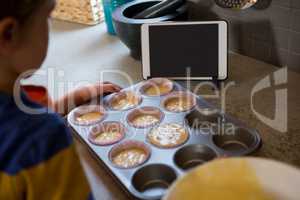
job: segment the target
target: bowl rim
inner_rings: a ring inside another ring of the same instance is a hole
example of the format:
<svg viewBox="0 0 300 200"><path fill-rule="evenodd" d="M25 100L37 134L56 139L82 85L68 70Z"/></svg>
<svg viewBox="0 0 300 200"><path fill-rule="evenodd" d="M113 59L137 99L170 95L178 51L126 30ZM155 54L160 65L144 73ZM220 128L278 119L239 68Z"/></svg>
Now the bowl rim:
<svg viewBox="0 0 300 200"><path fill-rule="evenodd" d="M177 9L173 14L169 14L164 16L154 18L146 19L135 19L124 16L124 14L123 14L125 10L134 5L150 2L159 2L163 0L150 0L142 1L136 0L131 2L130 2L123 5L117 8L112 14L113 21L121 22L131 24L136 24L153 23L157 22L166 21L175 18L184 13L187 12L187 6L188 5L184 4Z"/></svg>

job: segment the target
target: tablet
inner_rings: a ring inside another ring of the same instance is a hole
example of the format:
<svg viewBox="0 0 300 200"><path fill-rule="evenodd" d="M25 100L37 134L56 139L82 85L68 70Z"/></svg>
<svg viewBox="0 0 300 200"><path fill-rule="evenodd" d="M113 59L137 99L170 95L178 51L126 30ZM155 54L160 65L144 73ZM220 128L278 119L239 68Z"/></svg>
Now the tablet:
<svg viewBox="0 0 300 200"><path fill-rule="evenodd" d="M142 51L143 77L145 79L156 77L163 77L176 80L210 80L214 79L219 80L223 80L227 78L227 62L228 58L227 35L227 23L224 21L210 21L208 22L168 22L152 24L144 24L141 29Z"/></svg>

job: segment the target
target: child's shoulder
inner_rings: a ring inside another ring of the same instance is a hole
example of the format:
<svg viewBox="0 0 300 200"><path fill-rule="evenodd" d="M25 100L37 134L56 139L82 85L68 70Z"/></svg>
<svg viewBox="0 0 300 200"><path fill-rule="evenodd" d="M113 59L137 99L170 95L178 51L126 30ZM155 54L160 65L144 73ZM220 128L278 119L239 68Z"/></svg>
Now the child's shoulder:
<svg viewBox="0 0 300 200"><path fill-rule="evenodd" d="M42 114L35 115L22 111L15 103L10 100L5 101L0 102L0 171L5 171L12 174L16 173L21 169L30 167L49 159L58 152L69 147L72 143L72 138L69 130L65 124L64 120L58 115L52 112L46 112ZM26 105L36 109L43 109L43 107L30 101L25 102Z"/></svg>
<svg viewBox="0 0 300 200"><path fill-rule="evenodd" d="M61 116L55 113L49 109L28 99L26 96L22 96L22 100L21 103L10 97L6 98L4 102L0 97L0 130L5 130L5 132L19 132L26 133L27 137L32 136L38 133L38 135L43 135L46 133L60 131L68 132L65 122Z"/></svg>

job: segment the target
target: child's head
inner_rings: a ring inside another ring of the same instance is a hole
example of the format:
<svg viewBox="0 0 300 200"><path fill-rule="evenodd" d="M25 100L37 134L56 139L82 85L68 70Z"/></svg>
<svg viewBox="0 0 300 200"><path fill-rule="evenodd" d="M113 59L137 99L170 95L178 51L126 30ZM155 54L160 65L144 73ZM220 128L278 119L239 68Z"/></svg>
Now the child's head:
<svg viewBox="0 0 300 200"><path fill-rule="evenodd" d="M7 70L12 70L16 73L21 73L31 69L39 68L43 61L46 55L48 46L48 18L55 5L55 0L5 0L0 2L0 67L7 67Z"/></svg>

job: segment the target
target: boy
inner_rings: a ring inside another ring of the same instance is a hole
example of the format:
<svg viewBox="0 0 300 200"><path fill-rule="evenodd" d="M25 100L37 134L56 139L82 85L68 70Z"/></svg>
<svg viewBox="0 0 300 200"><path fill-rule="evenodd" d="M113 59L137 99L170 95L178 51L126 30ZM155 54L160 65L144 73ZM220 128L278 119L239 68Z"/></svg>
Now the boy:
<svg viewBox="0 0 300 200"><path fill-rule="evenodd" d="M79 200L92 199L91 191L75 151L70 132L64 124L63 120L56 114L49 114L31 115L20 110L16 104L13 95L13 90L15 82L20 74L30 69L36 69L41 65L46 55L48 42L48 18L55 5L54 0L6 0L1 2L0 11L0 200L22 199L37 200L35 199L52 200ZM120 91L119 87L110 83L103 83L83 88L74 92L58 101L53 103L52 108L55 110L63 105L67 105L71 97L77 106L92 98L103 93ZM21 96L23 102L27 107L39 109L44 107L39 104L34 102L23 90ZM72 108L65 108L63 112L67 113Z"/></svg>

